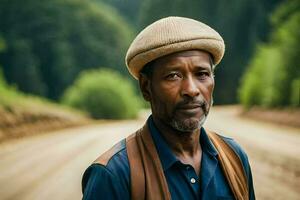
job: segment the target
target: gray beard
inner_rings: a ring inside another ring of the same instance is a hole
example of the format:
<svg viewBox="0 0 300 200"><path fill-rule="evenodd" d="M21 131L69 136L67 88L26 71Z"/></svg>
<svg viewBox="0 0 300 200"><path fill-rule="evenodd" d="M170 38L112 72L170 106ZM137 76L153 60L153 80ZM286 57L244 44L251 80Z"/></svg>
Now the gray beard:
<svg viewBox="0 0 300 200"><path fill-rule="evenodd" d="M178 120L172 119L172 121L170 123L171 127L180 132L192 132L196 130L196 129L200 129L203 125L206 120L207 116L205 115L204 114L200 120L190 120L192 119Z"/></svg>
<svg viewBox="0 0 300 200"><path fill-rule="evenodd" d="M193 120L189 119L181 120L172 119L170 123L171 127L180 132L192 132L196 130L196 129L200 129L204 124L207 118L208 112L204 114L200 120ZM212 107L213 103L213 99L212 97L210 108Z"/></svg>

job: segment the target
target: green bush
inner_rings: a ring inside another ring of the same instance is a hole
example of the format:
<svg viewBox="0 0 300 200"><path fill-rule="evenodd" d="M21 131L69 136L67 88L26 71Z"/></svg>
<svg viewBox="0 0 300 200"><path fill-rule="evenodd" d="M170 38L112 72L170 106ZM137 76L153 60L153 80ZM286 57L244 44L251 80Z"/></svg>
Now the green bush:
<svg viewBox="0 0 300 200"><path fill-rule="evenodd" d="M291 91L291 97L290 102L291 100L291 105L295 107L300 107L300 78L298 79L297 79L292 82Z"/></svg>
<svg viewBox="0 0 300 200"><path fill-rule="evenodd" d="M272 46L260 46L253 60L250 64L248 70L242 79L242 83L239 89L239 95L240 101L244 106L249 107L255 105L259 105L265 107L273 107L285 105L286 97L285 92L286 94L285 88L287 80L287 72L283 63L280 53L278 49Z"/></svg>
<svg viewBox="0 0 300 200"><path fill-rule="evenodd" d="M9 105L11 101L12 103L14 99L18 99L19 96L15 93L17 93L15 88L11 86L8 85L4 77L2 69L0 67L0 107L4 106L5 107Z"/></svg>
<svg viewBox="0 0 300 200"><path fill-rule="evenodd" d="M107 69L102 69L98 70L90 70L82 72L79 76L74 85L67 89L62 99L63 103L68 105L88 112L94 118L98 119L102 118L109 119L118 119L131 118L136 117L141 105L140 100L134 92L134 88L130 81L123 77L118 73L114 71Z"/></svg>

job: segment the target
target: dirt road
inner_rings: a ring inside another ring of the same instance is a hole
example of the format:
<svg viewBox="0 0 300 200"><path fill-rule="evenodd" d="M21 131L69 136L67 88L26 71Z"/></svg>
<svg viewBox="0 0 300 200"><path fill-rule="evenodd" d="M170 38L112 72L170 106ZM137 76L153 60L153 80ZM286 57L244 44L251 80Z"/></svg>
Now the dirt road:
<svg viewBox="0 0 300 200"><path fill-rule="evenodd" d="M53 132L53 133L30 137L20 140L9 141L0 145L0 200L47 200L49 199L72 200L81 199L81 177L84 170L100 153L107 149L113 144L138 128L142 126L143 120L137 121L127 121L112 123L107 123ZM238 110L231 107L220 107L214 109L210 114L209 118L205 126L220 133L236 139L244 148L248 152L250 161L252 165L257 197L257 199L269 199L276 200L285 199L293 200L300 199L300 130L298 129L272 125L241 118L237 114Z"/></svg>

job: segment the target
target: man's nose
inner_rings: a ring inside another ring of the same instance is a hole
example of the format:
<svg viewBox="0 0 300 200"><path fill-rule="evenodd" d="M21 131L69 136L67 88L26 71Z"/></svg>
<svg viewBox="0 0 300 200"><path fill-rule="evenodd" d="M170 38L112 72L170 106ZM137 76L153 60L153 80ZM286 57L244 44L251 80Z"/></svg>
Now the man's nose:
<svg viewBox="0 0 300 200"><path fill-rule="evenodd" d="M184 79L183 79L181 88L181 92L182 96L196 97L197 96L200 94L200 91L197 85L196 79L195 81L193 77L188 77Z"/></svg>

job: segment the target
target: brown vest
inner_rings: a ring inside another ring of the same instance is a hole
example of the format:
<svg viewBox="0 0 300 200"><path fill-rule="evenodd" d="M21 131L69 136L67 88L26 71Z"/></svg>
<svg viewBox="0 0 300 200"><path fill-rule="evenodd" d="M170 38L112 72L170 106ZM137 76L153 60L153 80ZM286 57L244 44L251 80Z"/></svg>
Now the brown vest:
<svg viewBox="0 0 300 200"><path fill-rule="evenodd" d="M165 178L159 157L149 130L147 124L144 127L126 138L126 146L130 168L131 182L131 198L134 200L171 200L170 191L169 193L167 182ZM236 153L220 136L213 132L207 130L208 135L218 152L218 159L221 165L226 178L233 193L236 200L248 200L249 198L247 178L241 161L239 157ZM121 147L120 143L119 143L100 156L95 162L104 165L106 165L108 161L115 153L119 151Z"/></svg>

